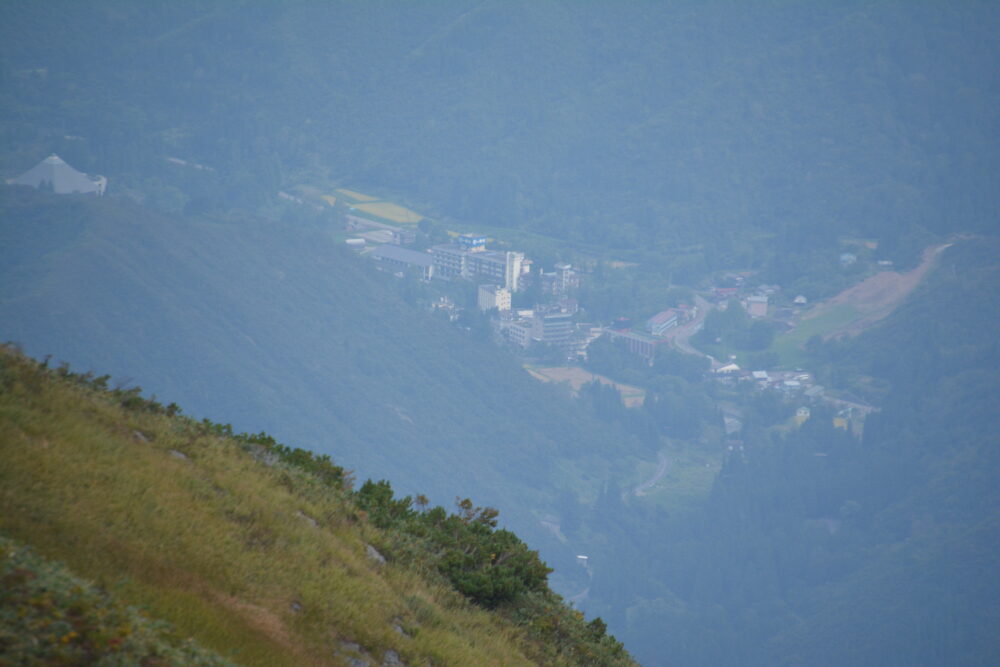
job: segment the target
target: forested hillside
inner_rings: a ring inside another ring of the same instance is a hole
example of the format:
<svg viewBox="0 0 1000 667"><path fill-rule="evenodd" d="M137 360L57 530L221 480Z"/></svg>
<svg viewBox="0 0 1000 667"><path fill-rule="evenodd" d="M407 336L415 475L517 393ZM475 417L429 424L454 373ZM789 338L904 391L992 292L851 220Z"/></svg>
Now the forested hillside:
<svg viewBox="0 0 1000 667"><path fill-rule="evenodd" d="M260 208L281 187L326 179L395 194L436 216L529 230L653 263L685 281L729 264L769 268L780 283L805 270L842 234L876 238L889 258L913 262L926 234L986 229L999 201L988 175L998 170L994 33L1000 18L994 3L925 4L862 1L846 3L597 3L452 0L448 2L221 3L7 3L3 11L3 169L15 174L54 149L82 169L112 175L112 189L132 191L165 209ZM215 172L180 168L162 159L172 155L211 167Z"/></svg>
<svg viewBox="0 0 1000 667"><path fill-rule="evenodd" d="M606 615L643 657L648 656L642 638L660 632L659 648L682 664L934 665L995 663L1000 653L994 629L1000 612L1000 595L994 575L1000 501L993 479L1000 468L1000 441L992 424L1000 394L995 314L1000 306L1000 278L996 261L1000 247L995 239L975 239L948 249L928 284L881 326L854 340L824 345L815 355L863 384L882 381L881 411L868 417L861 438L831 425L832 411L816 407L801 428L792 432L752 425L742 434L741 447L731 452L705 507L680 521L616 506L597 507L590 521L637 548L621 550L635 559L624 568L598 571L593 588L613 604L592 609ZM659 588L632 588L623 572L639 572Z"/></svg>

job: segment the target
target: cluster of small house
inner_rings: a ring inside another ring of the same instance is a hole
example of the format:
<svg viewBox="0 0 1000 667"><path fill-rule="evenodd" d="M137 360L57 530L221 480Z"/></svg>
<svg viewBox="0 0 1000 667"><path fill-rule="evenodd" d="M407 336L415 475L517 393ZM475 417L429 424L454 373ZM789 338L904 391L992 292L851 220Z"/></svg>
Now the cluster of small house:
<svg viewBox="0 0 1000 667"><path fill-rule="evenodd" d="M540 344L558 347L571 357L594 338L593 327L577 324L574 319L579 309L578 303L568 295L580 284L580 274L568 263L557 263L552 271L532 272L533 263L520 251L486 249L486 236L470 234L457 235L453 242L432 246L426 253L403 247L412 241L400 235L389 225L379 223L373 230L371 221L364 219L349 220L355 229L365 228L369 237L375 232L379 237L368 239L382 244L370 252L369 256L382 267L397 274L416 273L424 280L468 279L478 281L477 304L481 311L494 313L492 324L497 335L518 347L525 348ZM548 303L541 303L530 309L513 309L513 294L525 289L533 281L538 281L539 292ZM445 300L435 304L435 308L456 311L454 305Z"/></svg>
<svg viewBox="0 0 1000 667"><path fill-rule="evenodd" d="M621 342L629 352L650 361L654 358L658 347L669 344L672 330L693 320L698 316L699 310L697 306L686 304L679 304L678 306L661 311L647 319L641 331L633 330L630 320L620 319L611 326L601 329L599 334L606 335L613 342Z"/></svg>
<svg viewBox="0 0 1000 667"><path fill-rule="evenodd" d="M878 409L852 397L836 397L827 394L823 385L815 384L812 374L801 370L787 371L767 371L763 370L747 371L734 363L715 369L714 374L721 383L733 385L749 382L759 390L777 392L790 401L798 401L802 404L796 410L795 423L800 426L811 417L811 410L809 406L824 402L834 407L836 411L833 420L833 425L838 428L858 431L868 414Z"/></svg>
<svg viewBox="0 0 1000 667"><path fill-rule="evenodd" d="M814 384L812 374L800 370L790 371L744 370L734 362L717 368L713 371L717 379L724 384L752 383L757 389L763 390L777 391L789 396L803 396L807 398L822 398L824 394L824 388L820 385Z"/></svg>
<svg viewBox="0 0 1000 667"><path fill-rule="evenodd" d="M776 311L774 303L775 298L781 291L781 287L777 285L762 284L756 288L751 290L746 289L744 275L739 273L731 273L724 276L724 285L713 287L712 296L721 309L725 307L731 299L737 299L751 318L765 318L769 316L775 316L780 318L790 316L791 312L779 307ZM792 299L792 306L800 308L808 304L807 296L799 294Z"/></svg>
<svg viewBox="0 0 1000 667"><path fill-rule="evenodd" d="M495 331L505 340L521 348L529 348L536 345L545 345L558 348L569 358L582 354L588 344L600 335L600 329L589 324L575 323L574 318L579 309L576 301L572 299L562 299L553 303L536 305L533 309L515 310L500 312L493 322Z"/></svg>
<svg viewBox="0 0 1000 667"><path fill-rule="evenodd" d="M478 304L481 311L497 310L492 322L495 331L502 339L521 348L543 345L560 348L569 358L579 354L594 337L594 326L576 323L575 317L579 311L579 302L569 296L572 290L579 286L580 276L569 263L558 263L552 272L540 271L530 279L539 281L540 292L546 302L536 304L532 309L512 309L508 293L498 284L479 285Z"/></svg>

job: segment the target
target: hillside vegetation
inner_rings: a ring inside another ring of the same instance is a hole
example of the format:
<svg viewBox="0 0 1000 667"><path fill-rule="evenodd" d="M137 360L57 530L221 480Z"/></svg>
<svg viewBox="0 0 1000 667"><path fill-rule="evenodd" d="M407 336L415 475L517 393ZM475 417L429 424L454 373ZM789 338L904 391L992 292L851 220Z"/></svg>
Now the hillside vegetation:
<svg viewBox="0 0 1000 667"><path fill-rule="evenodd" d="M496 512L466 503L451 517L441 508L411 508L411 499L395 499L387 483L366 484L355 494L345 473L328 459L279 445L267 436L233 436L227 427L180 416L175 405L165 407L128 389L106 390L107 379L50 369L7 347L0 352L0 531L67 565L75 573L113 592L114 597L174 626L168 636L187 637L237 663L265 665L344 664L353 659L382 664L490 665L541 664L632 664L619 643L605 635L600 619L588 624L547 590L544 565L510 532L494 529ZM49 615L69 624L54 643L58 650L86 645L90 655L130 655L114 634L132 611L94 612L100 593L65 594L78 585L59 575L49 589ZM24 643L12 641L9 626L0 637L0 659L16 665L26 658ZM189 664L185 654L158 649L165 664ZM15 579L35 580L29 568L5 574L5 592ZM4 593L2 617L7 628L14 599ZM32 627L44 638L54 631L51 619ZM6 541L3 550L11 559L24 551ZM93 612L98 620L90 625L72 620Z"/></svg>

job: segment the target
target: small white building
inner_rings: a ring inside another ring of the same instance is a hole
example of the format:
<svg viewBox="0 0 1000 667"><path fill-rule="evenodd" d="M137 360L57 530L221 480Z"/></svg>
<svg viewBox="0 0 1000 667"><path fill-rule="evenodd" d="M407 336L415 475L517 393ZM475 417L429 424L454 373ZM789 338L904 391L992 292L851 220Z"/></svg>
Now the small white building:
<svg viewBox="0 0 1000 667"><path fill-rule="evenodd" d="M746 309L748 313L751 317L766 317L768 310L768 297L764 295L755 295L747 298Z"/></svg>
<svg viewBox="0 0 1000 667"><path fill-rule="evenodd" d="M49 189L56 194L93 194L99 196L104 194L108 180L102 176L91 176L78 171L69 165L56 154L52 154L28 171L15 178L9 179L5 182L14 185L25 185L39 189Z"/></svg>
<svg viewBox="0 0 1000 667"><path fill-rule="evenodd" d="M516 345L523 348L529 348L533 342L533 320L518 319L505 322L501 320L501 333L507 340Z"/></svg>

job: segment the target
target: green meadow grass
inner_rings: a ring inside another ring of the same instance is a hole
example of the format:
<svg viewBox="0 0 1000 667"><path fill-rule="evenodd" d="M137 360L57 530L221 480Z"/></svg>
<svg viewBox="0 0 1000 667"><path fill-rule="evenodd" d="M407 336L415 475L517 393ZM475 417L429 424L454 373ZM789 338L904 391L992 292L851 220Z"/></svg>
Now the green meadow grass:
<svg viewBox="0 0 1000 667"><path fill-rule="evenodd" d="M641 497L644 502L649 502L671 513L680 515L702 506L711 491L716 476L721 466L721 455L706 450L698 445L690 443L679 443L669 448L666 452L668 464L665 474L655 485L645 490ZM655 474L658 463L644 462L640 468L639 483L643 482Z"/></svg>
<svg viewBox="0 0 1000 667"><path fill-rule="evenodd" d="M825 312L815 317L799 319L795 329L787 333L776 336L770 349L778 354L781 361L782 366L791 368L799 366L806 361L806 354L803 348L804 344L814 335L824 335L850 323L860 318L862 314L855 308L847 304L839 304L832 307Z"/></svg>

